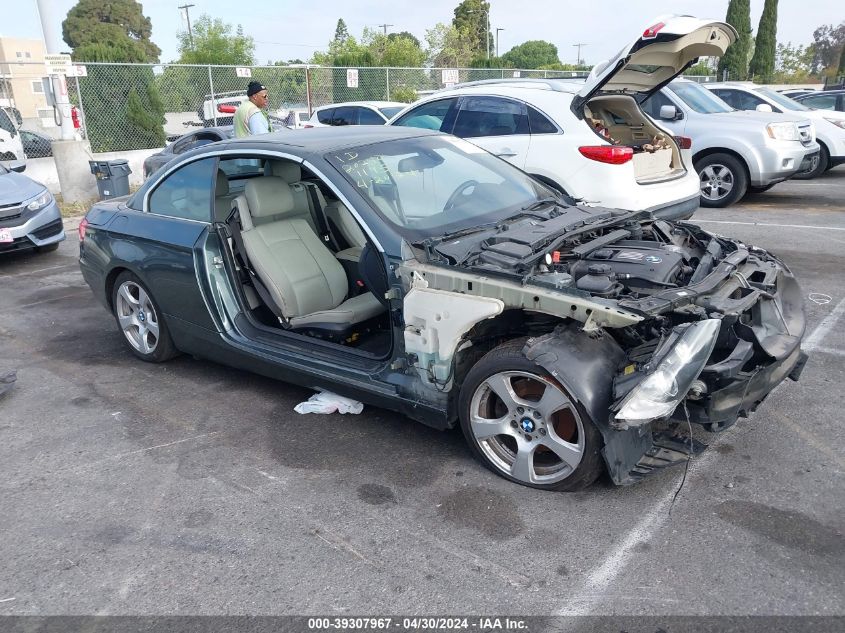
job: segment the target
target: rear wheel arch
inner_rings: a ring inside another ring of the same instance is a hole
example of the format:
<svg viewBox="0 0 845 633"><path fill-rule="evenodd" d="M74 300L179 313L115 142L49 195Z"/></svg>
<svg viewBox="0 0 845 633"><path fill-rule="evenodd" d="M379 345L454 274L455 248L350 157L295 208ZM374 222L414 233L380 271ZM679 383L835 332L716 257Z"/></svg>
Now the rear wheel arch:
<svg viewBox="0 0 845 633"><path fill-rule="evenodd" d="M117 279L124 271L135 273L128 268L123 266L118 266L109 271L106 277L104 288L109 308L112 312L114 308L113 301L113 296L114 286Z"/></svg>

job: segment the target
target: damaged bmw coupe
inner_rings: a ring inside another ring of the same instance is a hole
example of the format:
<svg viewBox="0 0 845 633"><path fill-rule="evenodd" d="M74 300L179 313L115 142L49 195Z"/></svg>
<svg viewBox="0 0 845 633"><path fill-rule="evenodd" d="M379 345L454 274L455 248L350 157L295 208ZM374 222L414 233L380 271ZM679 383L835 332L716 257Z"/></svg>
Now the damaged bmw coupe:
<svg viewBox="0 0 845 633"><path fill-rule="evenodd" d="M439 429L460 425L473 452L492 471L515 482L543 489L574 490L588 486L605 470L616 484L630 484L701 449L673 428L688 422L715 432L750 414L783 378L797 379L806 358L800 347L805 326L801 294L792 273L776 256L741 241L708 233L694 224L655 220L648 212L580 207L508 163L463 140L436 132L411 128L351 127L305 130L214 143L184 154L154 175L131 197L97 203L79 226L81 268L86 281L114 318L130 350L142 360L159 362L183 352L316 389L326 389L401 413Z"/></svg>

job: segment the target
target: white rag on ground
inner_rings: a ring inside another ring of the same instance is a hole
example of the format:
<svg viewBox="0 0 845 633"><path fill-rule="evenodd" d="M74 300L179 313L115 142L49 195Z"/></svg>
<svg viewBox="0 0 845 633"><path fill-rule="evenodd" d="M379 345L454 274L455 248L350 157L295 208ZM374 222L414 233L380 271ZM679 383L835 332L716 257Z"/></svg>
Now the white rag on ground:
<svg viewBox="0 0 845 633"><path fill-rule="evenodd" d="M336 412L343 414L349 413L356 414L360 414L363 409L363 404L355 400L348 398L326 391L322 391L312 395L307 401L300 403L293 408L297 413L304 414L309 413L328 414Z"/></svg>

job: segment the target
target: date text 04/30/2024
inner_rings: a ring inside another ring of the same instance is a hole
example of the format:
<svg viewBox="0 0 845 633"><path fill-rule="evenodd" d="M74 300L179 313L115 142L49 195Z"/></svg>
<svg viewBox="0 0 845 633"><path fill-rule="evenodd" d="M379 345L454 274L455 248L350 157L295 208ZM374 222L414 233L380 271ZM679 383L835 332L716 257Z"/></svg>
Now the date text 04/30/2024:
<svg viewBox="0 0 845 633"><path fill-rule="evenodd" d="M308 630L313 631L346 630L413 630L418 631L463 630L527 630L527 623L520 618L500 617L439 617L416 616L412 617L316 617L308 619Z"/></svg>

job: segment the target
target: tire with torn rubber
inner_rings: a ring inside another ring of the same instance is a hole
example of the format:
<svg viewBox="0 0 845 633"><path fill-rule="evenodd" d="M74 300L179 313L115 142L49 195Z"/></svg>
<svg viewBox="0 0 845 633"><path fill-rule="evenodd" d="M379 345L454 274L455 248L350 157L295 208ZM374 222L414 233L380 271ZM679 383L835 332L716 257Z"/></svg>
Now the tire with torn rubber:
<svg viewBox="0 0 845 633"><path fill-rule="evenodd" d="M702 207L718 208L730 206L736 202L744 196L748 187L748 178L745 167L740 160L730 154L720 153L713 153L695 161L694 168L699 175L700 183L700 203Z"/></svg>
<svg viewBox="0 0 845 633"><path fill-rule="evenodd" d="M524 356L522 352L526 339L522 338L507 342L491 350L472 367L462 384L459 399L459 412L461 428L473 454L491 471L513 482L538 489L568 491L580 490L592 484L604 470L601 436L584 409L548 372Z"/></svg>
<svg viewBox="0 0 845 633"><path fill-rule="evenodd" d="M147 362L165 362L178 354L170 335L169 330L158 305L149 291L137 276L128 271L124 271L118 275L112 288L112 309L118 326L127 345L134 355Z"/></svg>

